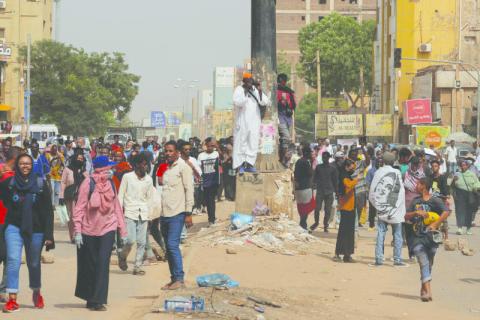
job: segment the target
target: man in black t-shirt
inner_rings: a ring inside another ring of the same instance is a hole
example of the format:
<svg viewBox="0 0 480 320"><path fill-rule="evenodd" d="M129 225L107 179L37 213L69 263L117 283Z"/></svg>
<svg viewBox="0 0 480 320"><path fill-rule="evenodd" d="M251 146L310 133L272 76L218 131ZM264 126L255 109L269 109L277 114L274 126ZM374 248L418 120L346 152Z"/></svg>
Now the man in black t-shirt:
<svg viewBox="0 0 480 320"><path fill-rule="evenodd" d="M434 259L438 245L432 239L433 232L438 229L442 222L448 218L449 212L443 201L439 198L431 195L430 191L432 184L430 178L421 178L417 184L417 192L422 195L415 199L407 210L405 220L409 223L413 224L413 228L414 232L407 237L407 242L409 249L416 256L420 266L422 286L421 289L421 300L427 302L432 300L430 283L432 279L431 275ZM433 213L439 216L429 221Z"/></svg>
<svg viewBox="0 0 480 320"><path fill-rule="evenodd" d="M432 182L432 195L441 199L448 210L450 210L449 202L450 196L450 192L449 187L447 181L447 174L440 174L440 161L435 159L430 162L431 168L431 173L430 177ZM448 222L446 219L442 224L440 228L442 232L445 239L448 239Z"/></svg>

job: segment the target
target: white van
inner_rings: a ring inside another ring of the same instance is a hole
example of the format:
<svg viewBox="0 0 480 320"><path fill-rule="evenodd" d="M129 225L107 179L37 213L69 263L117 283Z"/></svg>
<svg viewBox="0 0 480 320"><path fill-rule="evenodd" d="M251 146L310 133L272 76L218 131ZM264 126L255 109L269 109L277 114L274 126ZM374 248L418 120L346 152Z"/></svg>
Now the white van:
<svg viewBox="0 0 480 320"><path fill-rule="evenodd" d="M39 146L42 150L46 147L46 143L49 138L58 135L58 127L53 124L30 124L30 139L36 139L39 144ZM21 125L15 124L17 125L13 125L12 132L14 134L21 134Z"/></svg>

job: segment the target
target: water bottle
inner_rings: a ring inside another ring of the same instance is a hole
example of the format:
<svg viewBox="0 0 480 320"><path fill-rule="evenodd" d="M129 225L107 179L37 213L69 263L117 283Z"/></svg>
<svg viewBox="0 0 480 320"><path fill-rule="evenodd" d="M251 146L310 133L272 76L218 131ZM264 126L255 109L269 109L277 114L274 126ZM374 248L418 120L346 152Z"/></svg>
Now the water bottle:
<svg viewBox="0 0 480 320"><path fill-rule="evenodd" d="M166 299L164 303L164 307L165 311L170 312L199 312L204 311L204 299L200 297L196 297L192 296L190 299L183 297L174 297L170 299Z"/></svg>

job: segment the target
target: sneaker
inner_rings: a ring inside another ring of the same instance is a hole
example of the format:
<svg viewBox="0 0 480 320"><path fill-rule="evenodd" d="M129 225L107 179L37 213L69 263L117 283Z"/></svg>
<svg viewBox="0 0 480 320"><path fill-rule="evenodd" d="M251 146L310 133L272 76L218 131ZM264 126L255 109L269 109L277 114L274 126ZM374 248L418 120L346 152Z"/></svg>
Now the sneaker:
<svg viewBox="0 0 480 320"><path fill-rule="evenodd" d="M394 262L394 267L409 267L409 264L402 262Z"/></svg>
<svg viewBox="0 0 480 320"><path fill-rule="evenodd" d="M311 231L314 231L319 225L319 223L315 222L310 228Z"/></svg>
<svg viewBox="0 0 480 320"><path fill-rule="evenodd" d="M462 229L460 228L458 228L456 232L457 235L462 235Z"/></svg>
<svg viewBox="0 0 480 320"><path fill-rule="evenodd" d="M128 266L126 258L123 258L119 256L118 259L118 264L119 268L123 271L127 271L128 270Z"/></svg>
<svg viewBox="0 0 480 320"><path fill-rule="evenodd" d="M368 230L368 232L374 232L375 231L375 227L369 227Z"/></svg>
<svg viewBox="0 0 480 320"><path fill-rule="evenodd" d="M137 275L142 276L146 274L145 271L140 268L134 268L133 273L133 275Z"/></svg>
<svg viewBox="0 0 480 320"><path fill-rule="evenodd" d="M88 309L91 311L107 311L107 309L103 304L99 304L93 303L93 305L92 303Z"/></svg>
<svg viewBox="0 0 480 320"><path fill-rule="evenodd" d="M39 309L43 309L44 307L44 300L40 292L34 292L32 297L33 303L35 308Z"/></svg>
<svg viewBox="0 0 480 320"><path fill-rule="evenodd" d="M336 255L331 259L335 262L341 262L342 260L342 258L338 255Z"/></svg>
<svg viewBox="0 0 480 320"><path fill-rule="evenodd" d="M376 263L371 263L367 265L370 267L378 267L383 266L383 263L375 262Z"/></svg>
<svg viewBox="0 0 480 320"><path fill-rule="evenodd" d="M343 258L343 262L346 263L355 263L356 261L350 256L344 256Z"/></svg>
<svg viewBox="0 0 480 320"><path fill-rule="evenodd" d="M239 167L238 171L239 175L243 175L245 172L245 168L243 165Z"/></svg>
<svg viewBox="0 0 480 320"><path fill-rule="evenodd" d="M19 310L19 306L16 300L10 299L9 299L7 303L4 305L3 310L4 313L10 313L15 312Z"/></svg>
<svg viewBox="0 0 480 320"><path fill-rule="evenodd" d="M142 264L144 266L148 266L157 265L158 263L158 261L156 257L151 257L146 259L145 259Z"/></svg>
<svg viewBox="0 0 480 320"><path fill-rule="evenodd" d="M324 233L329 233L329 231L327 227L324 227Z"/></svg>
<svg viewBox="0 0 480 320"><path fill-rule="evenodd" d="M245 172L252 173L257 173L257 172L256 168L250 165L249 164L245 170Z"/></svg>
<svg viewBox="0 0 480 320"><path fill-rule="evenodd" d="M469 235L473 235L473 233L470 227L468 230L467 228L466 234Z"/></svg>

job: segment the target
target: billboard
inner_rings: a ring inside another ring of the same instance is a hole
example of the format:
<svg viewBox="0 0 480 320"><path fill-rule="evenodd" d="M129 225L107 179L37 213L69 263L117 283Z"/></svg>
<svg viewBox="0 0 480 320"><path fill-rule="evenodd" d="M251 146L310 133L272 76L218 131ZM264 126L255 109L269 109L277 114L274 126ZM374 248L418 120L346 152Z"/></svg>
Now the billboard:
<svg viewBox="0 0 480 320"><path fill-rule="evenodd" d="M178 137L183 140L188 141L192 136L192 125L189 123L184 123L179 126L179 133Z"/></svg>
<svg viewBox="0 0 480 320"><path fill-rule="evenodd" d="M233 95L235 84L235 67L216 67L214 77L214 82L213 103L215 110L227 110L233 108Z"/></svg>
<svg viewBox="0 0 480 320"><path fill-rule="evenodd" d="M374 137L389 136L393 136L393 120L391 114L366 114L366 136Z"/></svg>
<svg viewBox="0 0 480 320"><path fill-rule="evenodd" d="M150 119L151 121L151 127L158 128L165 128L167 123L166 119L166 115L164 112L158 111L153 111L152 110Z"/></svg>
<svg viewBox="0 0 480 320"><path fill-rule="evenodd" d="M227 137L233 135L233 111L229 110L227 111L214 111L212 114L212 135L216 137L217 139Z"/></svg>
<svg viewBox="0 0 480 320"><path fill-rule="evenodd" d="M415 124L419 124L432 123L433 119L431 109L431 99L413 99L411 100L406 100L404 108L404 124L411 125Z"/></svg>
<svg viewBox="0 0 480 320"><path fill-rule="evenodd" d="M363 119L361 114L352 114L350 115L327 115L327 120L328 136L359 136L363 135Z"/></svg>
<svg viewBox="0 0 480 320"><path fill-rule="evenodd" d="M327 114L325 113L318 113L316 114L315 115L315 139L322 138L324 138L328 136L327 123Z"/></svg>
<svg viewBox="0 0 480 320"><path fill-rule="evenodd" d="M167 114L166 112L167 118L167 125L170 126L179 126L181 123L183 119L183 112L168 112Z"/></svg>
<svg viewBox="0 0 480 320"><path fill-rule="evenodd" d="M430 147L432 144L435 148L439 148L445 146L447 137L449 136L451 131L449 126L416 126L416 144L422 144L427 147Z"/></svg>

